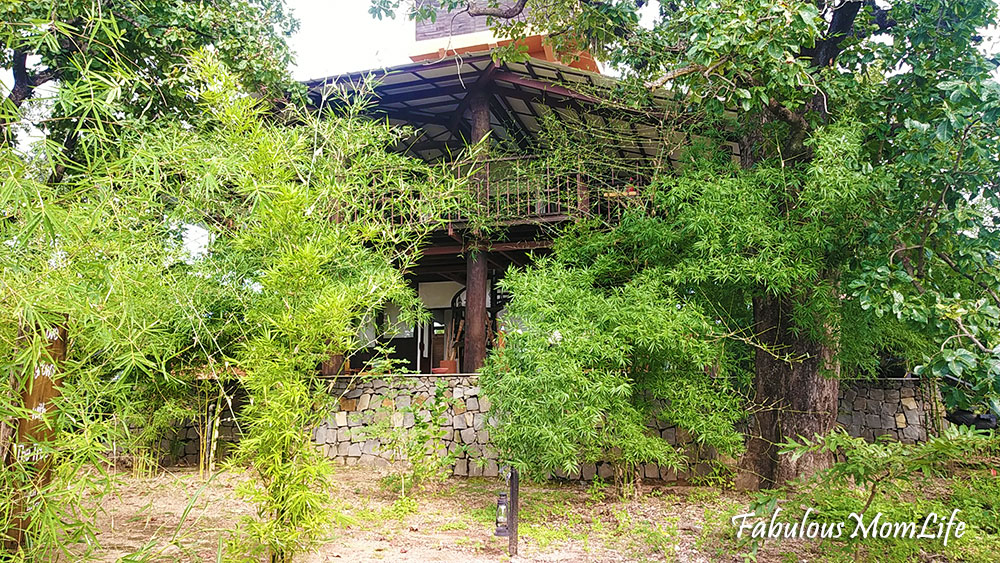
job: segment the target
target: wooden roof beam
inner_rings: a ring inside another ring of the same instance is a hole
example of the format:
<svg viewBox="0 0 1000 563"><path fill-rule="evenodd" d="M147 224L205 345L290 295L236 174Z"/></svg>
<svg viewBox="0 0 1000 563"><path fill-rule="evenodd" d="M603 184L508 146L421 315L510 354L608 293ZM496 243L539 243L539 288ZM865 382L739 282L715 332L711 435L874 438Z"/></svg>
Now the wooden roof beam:
<svg viewBox="0 0 1000 563"><path fill-rule="evenodd" d="M532 250L552 247L552 241L543 240L541 241L501 242L489 244L485 249L488 252L503 252L521 250ZM422 256L454 255L463 254L472 248L470 245L452 245L450 246L434 246L423 249Z"/></svg>
<svg viewBox="0 0 1000 563"><path fill-rule="evenodd" d="M488 60L492 61L492 55L487 54L483 55L460 58L450 58L424 64L414 65L406 65L406 71L412 71L421 72L451 67L457 70L455 76L466 73L464 67L469 66L473 69L467 72L477 72L474 64ZM311 89L328 83L341 82L357 83L373 76L377 79L393 73L393 68L385 72L373 72L369 70L355 72L337 76L320 78L304 82ZM399 87L408 83L391 84L385 87ZM398 68L395 72L399 72Z"/></svg>

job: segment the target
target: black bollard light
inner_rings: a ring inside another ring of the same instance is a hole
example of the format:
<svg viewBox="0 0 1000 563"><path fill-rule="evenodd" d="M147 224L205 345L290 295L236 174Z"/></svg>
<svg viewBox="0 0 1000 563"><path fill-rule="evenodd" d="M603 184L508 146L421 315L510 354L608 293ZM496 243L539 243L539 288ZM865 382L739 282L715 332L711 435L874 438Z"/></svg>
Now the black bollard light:
<svg viewBox="0 0 1000 563"><path fill-rule="evenodd" d="M498 497L497 505L495 537L508 537L508 552L511 557L517 555L518 545L519 473L511 466L508 471L501 470L508 487L508 492L501 492Z"/></svg>

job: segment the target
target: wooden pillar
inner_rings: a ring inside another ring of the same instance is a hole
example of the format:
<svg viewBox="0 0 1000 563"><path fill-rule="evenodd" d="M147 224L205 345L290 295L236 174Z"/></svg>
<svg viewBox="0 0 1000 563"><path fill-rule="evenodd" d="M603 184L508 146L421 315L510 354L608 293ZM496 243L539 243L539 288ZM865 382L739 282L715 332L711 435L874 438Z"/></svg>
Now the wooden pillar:
<svg viewBox="0 0 1000 563"><path fill-rule="evenodd" d="M488 283L486 250L488 243L476 232L472 232L473 241L466 253L467 267L464 351L462 371L466 373L473 373L480 369L486 356L488 315L487 306ZM490 128L489 97L485 89L477 89L469 93L471 97L469 106L472 129L472 142L478 142L486 137ZM473 182L477 200L482 204L487 203L489 188L486 175L479 171Z"/></svg>
<svg viewBox="0 0 1000 563"><path fill-rule="evenodd" d="M30 372L20 382L12 373L12 381L17 383L14 388L20 390L22 406L33 414L28 418L20 419L14 422L16 436L5 436L2 444L3 466L19 464L30 472L35 487L40 488L48 484L51 476L51 457L41 453L37 444L49 441L54 437L55 430L49 426L54 409L53 400L60 395L57 374L67 355L67 334L65 324L51 328L41 335L46 341L45 353ZM33 505L32 495L36 489L28 488L25 496L19 500L11 526L6 532L8 539L3 547L12 551L25 540L24 534L30 522L29 508Z"/></svg>
<svg viewBox="0 0 1000 563"><path fill-rule="evenodd" d="M469 93L470 99L469 107L471 126L472 142L477 143L484 139L490 130L489 94L483 89L479 88ZM481 168L473 182L473 186L476 191L476 198L481 205L487 202L489 185L487 181L488 175Z"/></svg>
<svg viewBox="0 0 1000 563"><path fill-rule="evenodd" d="M487 308L488 279L487 274L487 260L484 247L470 249L467 254L466 309L465 338L464 344L463 373L474 373L480 369L486 356L486 344L488 315Z"/></svg>

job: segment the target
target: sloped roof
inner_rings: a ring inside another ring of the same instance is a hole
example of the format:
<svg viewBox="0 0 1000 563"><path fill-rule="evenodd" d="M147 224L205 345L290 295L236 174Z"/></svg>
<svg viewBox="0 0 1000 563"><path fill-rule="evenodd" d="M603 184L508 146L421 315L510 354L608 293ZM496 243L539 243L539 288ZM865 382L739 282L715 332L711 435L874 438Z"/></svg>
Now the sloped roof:
<svg viewBox="0 0 1000 563"><path fill-rule="evenodd" d="M456 152L468 144L471 128L465 116L470 91L482 87L489 94L491 136L494 142L516 147L526 153L536 148L543 115L550 114L564 121L586 122L594 129L631 131L626 142L620 142L616 149L623 159L644 159L662 157L671 132L663 129L664 118L669 116L672 107L676 118L678 104L670 100L666 91L660 90L653 94L651 107L646 109L611 108L588 93L609 92L617 82L613 78L534 58L523 62L495 63L487 52L481 54L449 57L432 62L407 64L380 70L363 71L304 81L315 106L324 105L331 95L331 88L349 93L356 92L366 82L376 84L373 114L386 117L392 124L406 124L422 129L422 135L412 139L401 149L427 160L435 160Z"/></svg>

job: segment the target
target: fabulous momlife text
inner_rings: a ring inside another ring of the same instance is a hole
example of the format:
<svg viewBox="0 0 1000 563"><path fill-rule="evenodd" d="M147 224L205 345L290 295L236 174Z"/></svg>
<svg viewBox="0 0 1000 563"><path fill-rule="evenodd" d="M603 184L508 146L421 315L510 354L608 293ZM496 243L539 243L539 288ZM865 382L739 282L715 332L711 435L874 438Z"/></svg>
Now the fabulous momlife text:
<svg viewBox="0 0 1000 563"><path fill-rule="evenodd" d="M921 522L893 522L882 519L882 513L877 513L867 522L863 513L850 513L848 522L809 522L810 515L816 512L813 508L808 508L800 521L792 522L778 522L778 515L783 510L779 507L774 510L770 520L750 520L756 513L739 514L733 517L731 522L735 526L739 520L737 537L741 539L747 530L751 538L770 539L786 538L793 539L841 538L848 529L852 530L848 538L881 538L942 539L946 547L950 537L961 538L966 530L966 523L956 519L959 509L954 510L946 521L933 512L926 515Z"/></svg>

